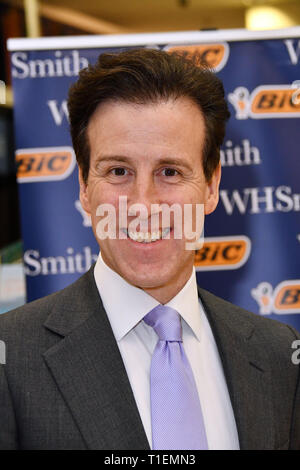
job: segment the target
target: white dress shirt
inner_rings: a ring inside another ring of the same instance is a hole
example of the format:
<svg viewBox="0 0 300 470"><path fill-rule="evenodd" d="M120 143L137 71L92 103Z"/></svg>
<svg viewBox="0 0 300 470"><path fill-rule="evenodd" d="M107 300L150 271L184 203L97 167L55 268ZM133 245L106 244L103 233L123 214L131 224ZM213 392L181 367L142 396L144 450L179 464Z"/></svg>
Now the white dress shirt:
<svg viewBox="0 0 300 470"><path fill-rule="evenodd" d="M195 271L194 269L191 277L181 290L167 305L177 310L181 317L183 345L194 375L201 404L208 444L210 450L239 450L239 442L235 420L221 361L213 335L202 305L198 296ZM150 390L150 372L151 358L157 342L158 337L153 328L143 321L143 317L152 309L160 303L141 289L130 284L105 264L100 253L94 269L95 281L119 348L150 447L152 449Z"/></svg>

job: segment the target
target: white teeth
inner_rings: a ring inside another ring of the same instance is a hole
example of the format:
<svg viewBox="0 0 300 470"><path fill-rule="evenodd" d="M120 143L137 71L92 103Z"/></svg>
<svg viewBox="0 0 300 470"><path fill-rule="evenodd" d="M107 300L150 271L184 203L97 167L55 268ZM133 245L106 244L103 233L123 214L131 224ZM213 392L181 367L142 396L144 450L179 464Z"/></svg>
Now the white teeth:
<svg viewBox="0 0 300 470"><path fill-rule="evenodd" d="M138 233L134 232L129 232L128 234L131 239L136 240L137 240L137 239L139 235Z"/></svg>
<svg viewBox="0 0 300 470"><path fill-rule="evenodd" d="M162 230L154 231L150 233L151 232L138 232L132 231L128 232L126 228L121 229L123 233L133 240L142 243L150 243L159 239L164 238L169 238L168 235L171 231L170 227Z"/></svg>
<svg viewBox="0 0 300 470"><path fill-rule="evenodd" d="M142 243L150 243L164 237L170 232L170 228L167 228L162 231L160 230L152 232L132 232L134 231L127 232L128 236L133 240Z"/></svg>

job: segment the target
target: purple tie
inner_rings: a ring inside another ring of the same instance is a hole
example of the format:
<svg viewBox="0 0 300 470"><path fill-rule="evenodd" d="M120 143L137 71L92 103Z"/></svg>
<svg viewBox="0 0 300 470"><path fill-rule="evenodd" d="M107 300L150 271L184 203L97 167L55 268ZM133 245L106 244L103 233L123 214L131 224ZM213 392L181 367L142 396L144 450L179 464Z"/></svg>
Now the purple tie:
<svg viewBox="0 0 300 470"><path fill-rule="evenodd" d="M187 450L208 449L207 441L200 402L193 374L182 344L181 324L178 312L168 306L158 305L144 317L144 321L154 329L159 338L152 357L151 368L151 406L152 436L153 450Z"/></svg>

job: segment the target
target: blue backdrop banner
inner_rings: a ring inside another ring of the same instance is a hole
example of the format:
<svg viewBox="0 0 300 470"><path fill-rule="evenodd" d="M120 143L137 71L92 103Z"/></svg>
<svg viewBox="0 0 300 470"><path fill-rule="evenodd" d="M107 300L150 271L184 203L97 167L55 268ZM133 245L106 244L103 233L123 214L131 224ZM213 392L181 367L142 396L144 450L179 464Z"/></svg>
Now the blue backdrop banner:
<svg viewBox="0 0 300 470"><path fill-rule="evenodd" d="M216 212L205 219L205 245L195 255L198 284L224 298L253 312L280 320L300 329L300 163L298 146L300 109L300 27L275 32L251 33L242 30L232 31L174 33L135 35L9 40L13 81L16 153L24 248L24 262L27 284L27 300L31 301L63 288L84 273L97 258L98 250L89 219L83 211L79 201L78 171L68 129L67 95L69 87L77 79L79 70L96 61L100 53L135 47L148 47L192 53L196 51L213 67L223 82L231 114L224 144L221 151L222 179L219 204Z"/></svg>

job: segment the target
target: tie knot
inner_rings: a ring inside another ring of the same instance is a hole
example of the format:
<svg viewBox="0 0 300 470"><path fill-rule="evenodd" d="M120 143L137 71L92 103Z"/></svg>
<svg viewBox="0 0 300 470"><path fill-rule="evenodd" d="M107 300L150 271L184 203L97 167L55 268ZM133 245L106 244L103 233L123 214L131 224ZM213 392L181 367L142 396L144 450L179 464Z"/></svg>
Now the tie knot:
<svg viewBox="0 0 300 470"><path fill-rule="evenodd" d="M154 329L158 336L160 340L167 341L182 341L181 325L180 321L180 317L177 311L167 306L159 305L153 309L144 317L144 321Z"/></svg>

